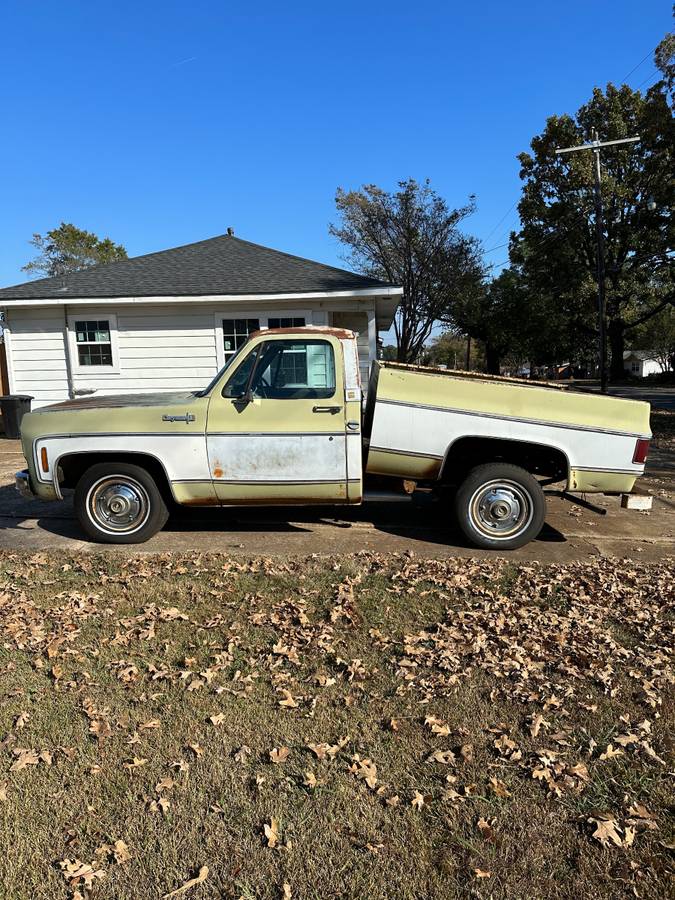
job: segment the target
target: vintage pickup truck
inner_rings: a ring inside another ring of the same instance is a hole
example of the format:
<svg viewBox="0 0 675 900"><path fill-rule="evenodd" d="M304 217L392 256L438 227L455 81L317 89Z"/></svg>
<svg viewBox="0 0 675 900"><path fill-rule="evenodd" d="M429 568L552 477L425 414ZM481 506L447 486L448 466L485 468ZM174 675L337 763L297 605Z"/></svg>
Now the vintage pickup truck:
<svg viewBox="0 0 675 900"><path fill-rule="evenodd" d="M19 491L45 499L61 499L63 489L74 488L75 510L84 532L93 540L121 544L145 541L165 525L172 501L187 506L359 504L364 497L364 475L388 476L442 489L466 537L477 546L503 550L520 547L538 535L546 513L542 485L560 482L571 492L629 493L643 471L650 435L648 403L570 392L538 383L388 363L374 363L363 409L355 335L345 330L326 328L279 329L256 332L202 392L88 397L47 406L23 417L22 439L28 470L16 474Z"/></svg>

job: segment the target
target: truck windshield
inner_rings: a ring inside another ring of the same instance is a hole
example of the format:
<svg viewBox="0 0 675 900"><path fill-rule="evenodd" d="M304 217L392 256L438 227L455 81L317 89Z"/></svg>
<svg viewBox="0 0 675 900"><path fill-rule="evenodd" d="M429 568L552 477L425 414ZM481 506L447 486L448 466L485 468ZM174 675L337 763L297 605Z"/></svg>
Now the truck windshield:
<svg viewBox="0 0 675 900"><path fill-rule="evenodd" d="M227 361L224 366L220 369L209 384L203 390L196 392L196 396L202 397L207 396L225 373L239 357L248 345L248 342L244 342L237 350Z"/></svg>

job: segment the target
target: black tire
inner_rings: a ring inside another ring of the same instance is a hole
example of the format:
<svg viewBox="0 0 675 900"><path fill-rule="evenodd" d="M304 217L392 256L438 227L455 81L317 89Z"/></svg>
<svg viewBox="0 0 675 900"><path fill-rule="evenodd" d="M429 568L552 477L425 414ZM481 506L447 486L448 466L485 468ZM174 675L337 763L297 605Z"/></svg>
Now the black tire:
<svg viewBox="0 0 675 900"><path fill-rule="evenodd" d="M545 498L539 482L527 471L515 465L504 463L491 463L478 466L471 470L458 489L454 501L456 515L460 529L472 545L485 549L512 550L523 546L538 536L544 523L546 508Z"/></svg>
<svg viewBox="0 0 675 900"><path fill-rule="evenodd" d="M120 544L141 543L147 541L164 526L168 518L167 506L152 476L142 467L126 463L105 462L93 465L83 473L77 484L74 497L75 512L83 530L90 539L101 543Z"/></svg>

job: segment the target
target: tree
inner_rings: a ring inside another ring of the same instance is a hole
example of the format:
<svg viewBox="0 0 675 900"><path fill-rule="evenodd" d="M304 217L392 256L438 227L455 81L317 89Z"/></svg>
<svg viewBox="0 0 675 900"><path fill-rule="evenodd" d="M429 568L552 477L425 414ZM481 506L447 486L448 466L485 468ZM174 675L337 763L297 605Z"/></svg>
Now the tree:
<svg viewBox="0 0 675 900"><path fill-rule="evenodd" d="M425 365L438 366L445 366L449 369L465 370L467 366L467 337L452 329L437 335L425 349L423 359ZM482 346L474 341L470 348L470 354L469 367L474 366L480 371L485 367L485 360Z"/></svg>
<svg viewBox="0 0 675 900"><path fill-rule="evenodd" d="M393 345L383 345L381 352L381 359L384 361L396 361L398 356L397 347Z"/></svg>
<svg viewBox="0 0 675 900"><path fill-rule="evenodd" d="M631 349L641 349L651 352L653 359L657 360L664 371L675 371L675 308L671 306L666 308L653 317L640 328L635 330L633 344Z"/></svg>
<svg viewBox="0 0 675 900"><path fill-rule="evenodd" d="M519 206L522 230L511 239L511 262L520 267L531 291L564 317L571 336L595 335L598 317L595 310L597 255L593 207L593 153L587 152L556 156L555 149L592 141L595 131L603 141L640 134L640 142L606 149L602 158L602 192L605 211L604 225L607 316L612 378L623 376L623 352L627 335L674 302L672 253L675 221L672 212L675 196L672 176L675 127L662 81L644 95L626 86L595 89L591 100L575 114L550 117L542 134L532 139L532 153L520 154L523 194Z"/></svg>
<svg viewBox="0 0 675 900"><path fill-rule="evenodd" d="M514 268L508 268L485 286L482 292L461 300L455 305L454 320L459 329L484 343L486 370L491 374L499 374L502 362L507 358L512 367L516 367L528 360L539 362L553 362L561 359L566 355L564 343L564 328L559 316L555 316L529 287L521 272Z"/></svg>
<svg viewBox="0 0 675 900"><path fill-rule="evenodd" d="M675 105L675 32L668 33L657 47L655 53L655 65L661 72L663 76L663 80L659 86L669 94L671 105ZM675 4L672 10L675 16Z"/></svg>
<svg viewBox="0 0 675 900"><path fill-rule="evenodd" d="M482 273L478 241L459 232L458 225L476 209L473 197L465 207L453 210L431 187L428 180L419 185L413 178L399 183L399 190L390 194L375 185L366 185L357 191L337 190L336 205L342 224L329 226L329 232L347 247L347 258L355 269L367 275L402 286L404 291L394 323L399 361L410 362L417 358L435 323L448 317L456 298L480 289Z"/></svg>
<svg viewBox="0 0 675 900"><path fill-rule="evenodd" d="M126 249L120 244L116 244L109 238L100 239L93 233L78 228L72 224L62 222L60 226L49 231L44 235L36 233L30 242L40 253L37 257L23 266L22 270L33 276L37 275L47 277L63 275L96 265L112 262L127 258Z"/></svg>

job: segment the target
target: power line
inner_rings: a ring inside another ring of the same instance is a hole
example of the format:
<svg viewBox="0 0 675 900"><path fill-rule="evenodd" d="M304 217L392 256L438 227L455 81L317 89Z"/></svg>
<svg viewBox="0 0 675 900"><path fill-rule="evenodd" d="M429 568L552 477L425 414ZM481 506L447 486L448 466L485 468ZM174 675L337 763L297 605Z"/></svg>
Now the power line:
<svg viewBox="0 0 675 900"><path fill-rule="evenodd" d="M621 79L622 82L624 82L644 63L647 59L653 55L654 51L652 48L630 71L630 72Z"/></svg>
<svg viewBox="0 0 675 900"><path fill-rule="evenodd" d="M517 198L502 217L492 229L484 239L486 243L494 233L506 219L507 217L513 210L517 205L519 201L519 198Z"/></svg>
<svg viewBox="0 0 675 900"><path fill-rule="evenodd" d="M655 76L655 75L659 76L662 74L659 72L655 71L651 73L635 88L635 90L639 90L644 84Z"/></svg>
<svg viewBox="0 0 675 900"><path fill-rule="evenodd" d="M553 232L540 240L529 245L531 249L542 247L556 241L562 241L568 232L570 227L578 222L580 225L583 220L583 224L588 224L588 215L586 211L580 210L573 215L572 222L567 225L561 225L561 230ZM486 268L489 270L500 266L510 262L509 257L497 263L489 264Z"/></svg>
<svg viewBox="0 0 675 900"><path fill-rule="evenodd" d="M503 247L508 246L509 242L508 241L503 243L494 246L494 247L487 249L483 252L486 254Z"/></svg>

